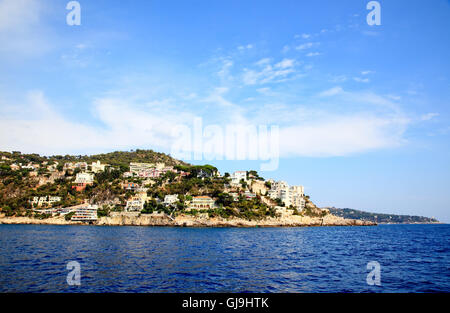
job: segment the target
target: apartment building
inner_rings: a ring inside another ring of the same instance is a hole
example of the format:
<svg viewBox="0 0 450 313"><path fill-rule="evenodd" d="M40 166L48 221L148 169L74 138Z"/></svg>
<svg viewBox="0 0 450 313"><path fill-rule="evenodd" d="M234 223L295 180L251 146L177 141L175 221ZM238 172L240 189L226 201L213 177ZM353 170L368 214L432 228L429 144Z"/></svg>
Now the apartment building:
<svg viewBox="0 0 450 313"><path fill-rule="evenodd" d="M176 172L172 166L167 166L163 163L132 163L134 162L130 163L130 171L128 175L126 176L129 177L136 176L146 178L156 178L169 171L173 171Z"/></svg>
<svg viewBox="0 0 450 313"><path fill-rule="evenodd" d="M72 170L79 169L83 171L87 171L88 167L88 164L85 162L76 162L78 163L67 162L69 163L65 163L63 167L64 170Z"/></svg>
<svg viewBox="0 0 450 313"><path fill-rule="evenodd" d="M138 175L139 173L140 172L153 169L155 168L155 164L153 163L136 163L132 162L131 164L130 162L130 172L134 174Z"/></svg>
<svg viewBox="0 0 450 313"><path fill-rule="evenodd" d="M284 203L286 207L293 206L302 209L305 207L306 202L304 198L304 186L289 186L286 182L282 181L274 182L276 181L271 181L271 188L268 192L268 196L272 199L277 199L277 198L281 199Z"/></svg>
<svg viewBox="0 0 450 313"><path fill-rule="evenodd" d="M86 222L95 221L98 219L97 214L98 206L96 205L85 204L75 209L75 213L71 218L72 221L88 221Z"/></svg>

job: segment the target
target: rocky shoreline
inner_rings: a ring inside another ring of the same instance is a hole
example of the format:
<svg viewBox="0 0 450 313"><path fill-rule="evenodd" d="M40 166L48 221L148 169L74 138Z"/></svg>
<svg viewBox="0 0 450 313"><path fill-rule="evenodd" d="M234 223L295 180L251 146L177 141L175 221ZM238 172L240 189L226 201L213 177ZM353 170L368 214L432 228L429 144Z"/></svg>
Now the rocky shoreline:
<svg viewBox="0 0 450 313"><path fill-rule="evenodd" d="M204 216L194 216L182 214L174 218L168 216L163 214L144 214L122 213L115 213L108 217L101 217L95 222L90 223L82 222L66 221L62 216L43 219L38 219L27 217L5 217L0 216L0 224L15 224L70 225L87 225L110 226L155 226L178 227L301 227L324 226L376 226L376 223L360 220L346 219L329 214L322 218L314 217L292 215L287 217L267 218L263 220L248 220L236 218L232 218L226 219L217 217L211 218Z"/></svg>

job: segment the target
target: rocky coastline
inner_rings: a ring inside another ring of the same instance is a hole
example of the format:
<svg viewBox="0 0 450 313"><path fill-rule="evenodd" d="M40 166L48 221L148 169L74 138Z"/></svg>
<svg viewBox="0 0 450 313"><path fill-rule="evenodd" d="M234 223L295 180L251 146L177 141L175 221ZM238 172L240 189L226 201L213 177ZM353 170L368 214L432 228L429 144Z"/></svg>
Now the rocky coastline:
<svg viewBox="0 0 450 313"><path fill-rule="evenodd" d="M217 217L211 218L202 215L196 216L181 214L173 218L163 214L137 214L120 212L122 213L114 213L107 217L100 217L97 221L89 223L85 222L66 221L63 216L52 217L45 219L39 219L27 217L10 217L0 216L0 224L7 224L62 225L87 225L110 226L154 226L177 227L302 227L325 226L376 226L376 223L366 221L350 219L346 219L329 214L324 217L314 217L294 215L285 217L268 218L260 220L248 220L237 218L228 218L228 219Z"/></svg>

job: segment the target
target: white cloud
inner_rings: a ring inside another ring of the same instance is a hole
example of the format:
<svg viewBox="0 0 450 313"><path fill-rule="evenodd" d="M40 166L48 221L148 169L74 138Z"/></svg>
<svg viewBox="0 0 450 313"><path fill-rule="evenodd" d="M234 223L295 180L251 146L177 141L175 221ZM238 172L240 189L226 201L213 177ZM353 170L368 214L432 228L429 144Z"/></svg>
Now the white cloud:
<svg viewBox="0 0 450 313"><path fill-rule="evenodd" d="M357 82L366 83L370 82L370 80L371 79L367 78L353 77L353 80Z"/></svg>
<svg viewBox="0 0 450 313"><path fill-rule="evenodd" d="M311 37L311 35L309 34L304 33L304 34L301 35L301 36L303 39L307 39Z"/></svg>
<svg viewBox="0 0 450 313"><path fill-rule="evenodd" d="M244 45L238 46L238 47L237 49L241 51L248 49L247 50L254 48L253 47L253 45L251 44L246 44L248 45Z"/></svg>
<svg viewBox="0 0 450 313"><path fill-rule="evenodd" d="M428 121L434 118L435 117L439 116L439 114L437 113L428 113L423 115L419 118L423 121Z"/></svg>
<svg viewBox="0 0 450 313"><path fill-rule="evenodd" d="M271 59L269 58L265 58L261 59L254 64L261 66L269 64L271 61Z"/></svg>
<svg viewBox="0 0 450 313"><path fill-rule="evenodd" d="M294 68L296 63L294 59L285 59L273 65L271 64L271 60L267 57L256 62L256 65L264 68L260 69L252 69L244 68L244 72L242 78L244 85L252 85L270 83L279 82L289 78L289 76L295 72Z"/></svg>
<svg viewBox="0 0 450 313"><path fill-rule="evenodd" d="M271 95L272 93L270 88L266 87L262 88L260 88L256 89L257 92L264 95Z"/></svg>
<svg viewBox="0 0 450 313"><path fill-rule="evenodd" d="M232 79L231 75L230 74L230 70L234 63L231 59L224 59L222 63L222 66L218 73L217 73L220 78L223 79Z"/></svg>
<svg viewBox="0 0 450 313"><path fill-rule="evenodd" d="M76 44L76 48L80 50L83 50L87 48L87 45L82 43L81 43L77 45Z"/></svg>
<svg viewBox="0 0 450 313"><path fill-rule="evenodd" d="M282 61L274 65L275 68L279 68L283 69L293 67L295 63L295 60L293 59L283 59Z"/></svg>
<svg viewBox="0 0 450 313"><path fill-rule="evenodd" d="M41 1L35 0L1 0L0 5L0 53L9 57L24 56L35 56L47 51L53 46L52 42L49 38L43 22L44 5Z"/></svg>
<svg viewBox="0 0 450 313"><path fill-rule="evenodd" d="M339 83L341 83L347 81L347 79L348 79L346 75L339 75L331 77L330 82Z"/></svg>
<svg viewBox="0 0 450 313"><path fill-rule="evenodd" d="M93 112L103 126L94 126L78 121L74 121L67 118L55 111L45 98L42 92L32 92L28 94L26 105L21 112L6 116L2 114L0 121L0 141L2 148L9 151L14 150L25 152L35 152L43 154L61 154L85 151L101 151L113 149L123 149L135 146L152 147L163 149L168 149L173 138L172 130L177 125L193 119L191 114L184 112L168 110L161 108L157 109L153 108L150 112L144 108L139 109L133 104L124 99L102 98L95 100L93 104Z"/></svg>
<svg viewBox="0 0 450 313"><path fill-rule="evenodd" d="M388 98L393 100L397 101L401 100L401 96L395 95L387 95Z"/></svg>
<svg viewBox="0 0 450 313"><path fill-rule="evenodd" d="M319 94L320 97L327 97L332 96L343 93L344 92L342 88L338 86L324 91Z"/></svg>
<svg viewBox="0 0 450 313"><path fill-rule="evenodd" d="M12 32L16 31L20 32L28 30L39 22L41 12L42 8L40 1L26 0L2 0L0 3L0 32L7 31Z"/></svg>
<svg viewBox="0 0 450 313"><path fill-rule="evenodd" d="M367 75L375 73L374 71L366 70L367 71L363 71L362 70L361 75Z"/></svg>
<svg viewBox="0 0 450 313"><path fill-rule="evenodd" d="M308 42L309 43L305 43L300 45L296 47L296 50L304 50L309 49L317 45L318 45L318 43Z"/></svg>
<svg viewBox="0 0 450 313"><path fill-rule="evenodd" d="M96 124L89 124L83 120L78 121L64 116L56 111L41 92L31 92L24 106L8 111L5 105L0 106L0 143L3 150L15 150L45 154L93 153L117 149L129 149L135 147L151 148L163 151L169 151L175 139L173 131L178 125L190 125L196 116L201 116L201 111L194 114L171 105L166 101L148 101L143 106L129 99L118 97L102 97L93 101L92 115L85 120L97 119ZM218 123L222 126L231 123L244 126L265 124L280 125L280 151L282 157L310 156L315 157L344 156L373 150L398 146L404 143L403 134L410 121L399 114L375 114L367 112L351 113L342 113L322 112L315 109L306 110L300 106L294 112L286 108L280 112L289 118L284 121L272 112L270 107L262 106L255 112L248 114L244 108L226 99L229 89L225 87L218 87L202 102L215 105L214 115L204 119L204 124ZM389 105L383 97L367 93L356 94L344 91L341 87L335 87L320 93L322 97L341 96L352 102L385 106ZM263 94L272 92L269 88L258 88L258 92ZM432 118L435 113L429 113L426 118ZM283 108L282 103L274 108Z"/></svg>
<svg viewBox="0 0 450 313"><path fill-rule="evenodd" d="M321 53L317 52L311 52L305 55L308 57L312 57L321 55Z"/></svg>
<svg viewBox="0 0 450 313"><path fill-rule="evenodd" d="M342 156L365 152L377 149L396 147L404 143L403 135L408 121L396 118L381 118L373 116L360 114L362 115L344 116L335 115L321 121L315 121L308 124L288 127L280 129L280 154L284 156L295 157L301 156L320 157Z"/></svg>

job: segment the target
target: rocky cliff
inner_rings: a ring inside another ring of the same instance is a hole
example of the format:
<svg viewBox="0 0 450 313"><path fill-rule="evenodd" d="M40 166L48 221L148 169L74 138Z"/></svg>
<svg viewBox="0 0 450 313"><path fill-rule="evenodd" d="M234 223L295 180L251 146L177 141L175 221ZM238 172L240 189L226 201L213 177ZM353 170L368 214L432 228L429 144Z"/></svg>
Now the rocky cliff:
<svg viewBox="0 0 450 313"><path fill-rule="evenodd" d="M166 215L162 214L116 213L109 217L101 217L97 222L92 223L95 225L121 226L162 226L185 227L291 227L314 226L373 226L377 224L359 220L346 219L329 214L322 218L316 217L300 216L296 215L284 217L270 218L258 221L254 220L251 221L243 219L233 218L226 219L222 218L209 218L205 215L201 216L180 215L173 219ZM64 225L78 225L87 223L67 221L62 217L55 217L41 220L25 217L0 217L0 224L41 224Z"/></svg>

